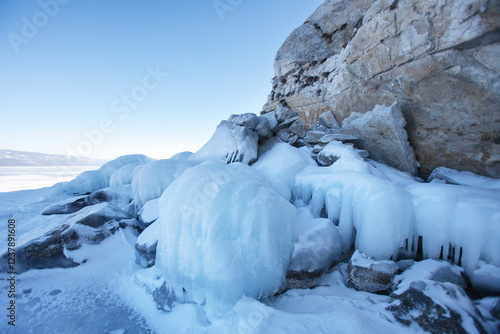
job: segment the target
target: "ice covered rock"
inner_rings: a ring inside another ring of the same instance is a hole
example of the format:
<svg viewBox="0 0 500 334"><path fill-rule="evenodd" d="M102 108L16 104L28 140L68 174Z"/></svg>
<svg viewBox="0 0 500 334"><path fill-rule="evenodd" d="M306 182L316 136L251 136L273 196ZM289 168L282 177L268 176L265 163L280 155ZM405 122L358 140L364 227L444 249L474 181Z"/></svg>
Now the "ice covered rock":
<svg viewBox="0 0 500 334"><path fill-rule="evenodd" d="M362 114L354 112L342 122L342 130L360 138L359 146L369 151L372 159L386 162L391 166L414 175L417 173L417 164L414 152L408 142L407 134L405 129L406 121L398 105L395 103L388 107L376 105L373 110Z"/></svg>
<svg viewBox="0 0 500 334"><path fill-rule="evenodd" d="M317 158L318 164L322 166L330 166L342 158L344 159L337 166L350 164L353 168L349 171L367 171L367 166L363 159L368 157L367 151L355 149L351 146L345 145L338 141L331 141L318 153Z"/></svg>
<svg viewBox="0 0 500 334"><path fill-rule="evenodd" d="M257 115L252 113L246 113L244 114L233 114L229 117L228 122L233 123L233 124L246 127L252 130L254 130L259 123L259 120Z"/></svg>
<svg viewBox="0 0 500 334"><path fill-rule="evenodd" d="M156 198L145 203L143 207L141 209L138 214L139 220L139 222L142 228L145 228L155 222L159 217L159 198Z"/></svg>
<svg viewBox="0 0 500 334"><path fill-rule="evenodd" d="M376 261L369 258L359 251L355 251L350 260L348 267L348 286L353 286L357 291L376 292L388 292L393 284L393 279L396 273L399 269L398 265L395 262L386 260L380 260Z"/></svg>
<svg viewBox="0 0 500 334"><path fill-rule="evenodd" d="M127 185L105 188L95 191L88 195L86 199L87 205L92 205L102 203L110 203L122 209L123 209L132 201L133 197L132 189L131 185L127 184Z"/></svg>
<svg viewBox="0 0 500 334"><path fill-rule="evenodd" d="M426 331L433 333L486 333L484 322L477 308L467 296L463 289L457 285L449 282L461 277L461 269L442 261L427 260L415 264L402 274L396 277L397 285L395 290L391 295L391 304L386 308L393 313L396 320L406 325L416 324Z"/></svg>
<svg viewBox="0 0 500 334"><path fill-rule="evenodd" d="M478 267L469 275L473 288L477 291L482 295L500 295L500 267L495 265L489 264L483 261L478 261Z"/></svg>
<svg viewBox="0 0 500 334"><path fill-rule="evenodd" d="M337 227L330 220L323 218L314 218L308 208L298 208L298 233L299 239L295 244L293 256L290 265L289 270L295 272L299 272L322 273L332 265L334 261L340 257L342 253L342 237Z"/></svg>
<svg viewBox="0 0 500 334"><path fill-rule="evenodd" d="M154 161L143 166L136 174L132 182L132 187L135 207L139 210L147 202L153 199L160 197L165 189L178 177L185 171L193 166L197 165L197 162L186 160L176 160L167 159Z"/></svg>
<svg viewBox="0 0 500 334"><path fill-rule="evenodd" d="M160 200L160 218L162 228L159 237L156 259L156 265L164 277L168 287L173 289L178 296L182 296L185 290L192 300L201 305L205 303L208 314L217 314L226 310L244 295L256 298L272 295L282 286L292 253L296 235L296 209L269 187L267 179L255 170L243 164L227 164L204 164L190 169L183 174L166 189Z"/></svg>
<svg viewBox="0 0 500 334"><path fill-rule="evenodd" d="M215 132L209 141L199 150L191 156L190 160L210 160L223 161L227 163L240 162L248 164L256 160L257 158L258 141L259 137L257 133L249 128L233 124L223 120L218 126Z"/></svg>
<svg viewBox="0 0 500 334"><path fill-rule="evenodd" d="M500 267L500 228L500 191L462 186L443 184L433 184L413 183L404 188L412 194L416 221L416 233L422 237L422 249L424 258L438 258L449 259L463 266L468 273L475 269L479 259Z"/></svg>
<svg viewBox="0 0 500 334"><path fill-rule="evenodd" d="M274 144L270 142L263 145L259 153L259 158L252 166L268 178L270 183L275 191L287 200L291 200L291 192L295 183L295 175L306 167L316 165L310 154L303 150L295 148L287 144L283 143Z"/></svg>
<svg viewBox="0 0 500 334"><path fill-rule="evenodd" d="M78 249L84 244L98 244L108 237L116 232L120 227L120 223L113 219L106 222L101 226L94 227L85 225L78 223L72 224L62 231L62 241L65 249L69 250L73 250Z"/></svg>
<svg viewBox="0 0 500 334"><path fill-rule="evenodd" d="M73 267L79 265L72 260L66 257L63 244L62 236L62 232L67 229L67 226L60 226L47 233L37 238L20 243L16 247L16 258L15 269L18 274L33 269L58 268L56 267L64 268ZM10 272L7 266L8 262L6 252L1 257L0 272Z"/></svg>
<svg viewBox="0 0 500 334"><path fill-rule="evenodd" d="M145 268L153 266L155 264L156 252L158 241L161 231L161 222L157 221L146 228L139 236L137 240L135 245L136 253L136 262L140 265Z"/></svg>
<svg viewBox="0 0 500 334"><path fill-rule="evenodd" d="M133 177L138 170L142 164L140 163L132 163L124 166L120 168L111 175L109 185L110 183L110 187L117 187L119 186L131 184Z"/></svg>
<svg viewBox="0 0 500 334"><path fill-rule="evenodd" d="M43 215L62 214L68 214L76 212L89 205L87 200L89 196L78 196L76 197L72 197L51 205L45 208L42 212Z"/></svg>
<svg viewBox="0 0 500 334"><path fill-rule="evenodd" d="M114 220L120 221L120 220L133 218L127 213L121 209L114 205L109 203L102 203L90 206L89 206L72 215L66 220L65 224L70 226L74 224L79 224L91 227L97 228L102 226L109 221Z"/></svg>
<svg viewBox="0 0 500 334"><path fill-rule="evenodd" d="M433 180L438 179L445 180L448 184L463 185L480 188L500 190L500 179L495 179L482 176L470 172L464 171L459 171L452 169L444 167L439 167L434 170L431 174L428 179L429 182Z"/></svg>
<svg viewBox="0 0 500 334"><path fill-rule="evenodd" d="M127 155L115 159L105 164L95 171L87 171L82 173L66 184L66 191L70 193L79 194L87 194L93 191L108 187L110 186L110 179L113 174L125 165L132 164L145 164L154 160L144 155Z"/></svg>
<svg viewBox="0 0 500 334"><path fill-rule="evenodd" d="M395 283L398 287L398 289L405 289L409 288L408 284L415 281L422 281L429 280L444 283L451 283L465 289L467 288L467 283L463 275L464 271L463 269L449 262L440 260L427 259L416 263L415 263L406 270L400 275L396 276Z"/></svg>
<svg viewBox="0 0 500 334"><path fill-rule="evenodd" d="M16 270L20 273L32 269L39 269L61 267L72 267L78 264L66 256L65 249L77 249L84 243L97 244L113 233L119 228L119 221L132 218L127 213L112 204L104 203L86 207L75 213L71 214L65 219L61 219L59 223L53 228L40 234L34 233L32 237L21 237L16 248ZM2 258L6 258L6 254L2 254ZM4 266L1 270L6 270Z"/></svg>

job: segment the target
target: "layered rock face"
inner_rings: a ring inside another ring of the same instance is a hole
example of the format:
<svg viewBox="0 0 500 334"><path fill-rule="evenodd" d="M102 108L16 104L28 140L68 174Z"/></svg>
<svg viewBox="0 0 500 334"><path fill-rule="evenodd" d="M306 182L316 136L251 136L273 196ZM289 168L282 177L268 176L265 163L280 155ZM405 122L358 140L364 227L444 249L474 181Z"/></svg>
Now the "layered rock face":
<svg viewBox="0 0 500 334"><path fill-rule="evenodd" d="M306 130L314 126L332 112L338 125L355 112L365 113L374 109L376 105L390 106L396 101L405 119L408 139L419 165L418 173L426 177L435 167L444 166L495 177L500 175L500 2L491 0L428 0L422 1L400 0L327 0L305 23L291 34L277 53L272 91L264 108L264 114L285 105L299 114ZM378 147L363 147L372 153L386 151L381 140Z"/></svg>

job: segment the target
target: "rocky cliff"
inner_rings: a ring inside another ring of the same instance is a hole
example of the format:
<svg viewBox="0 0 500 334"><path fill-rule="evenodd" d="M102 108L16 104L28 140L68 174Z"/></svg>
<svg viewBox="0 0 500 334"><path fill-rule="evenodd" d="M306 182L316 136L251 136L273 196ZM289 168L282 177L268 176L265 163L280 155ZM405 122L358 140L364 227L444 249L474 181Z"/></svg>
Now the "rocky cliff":
<svg viewBox="0 0 500 334"><path fill-rule="evenodd" d="M306 22L289 36L276 55L273 88L263 113L276 112L283 107L288 107L301 118L297 124L313 131L324 130L331 134L339 133L354 135L360 139L360 147L369 151L374 160L382 160L402 170L415 174L426 176L436 167L443 166L495 177L500 177L500 3L495 0L428 0L422 1L400 0L328 0L309 17ZM363 122L358 121L368 112L378 121L394 117L394 122L385 126L370 126L370 120ZM376 112L393 106L389 118ZM352 126L356 122L363 126ZM386 131L387 127L396 129Z"/></svg>

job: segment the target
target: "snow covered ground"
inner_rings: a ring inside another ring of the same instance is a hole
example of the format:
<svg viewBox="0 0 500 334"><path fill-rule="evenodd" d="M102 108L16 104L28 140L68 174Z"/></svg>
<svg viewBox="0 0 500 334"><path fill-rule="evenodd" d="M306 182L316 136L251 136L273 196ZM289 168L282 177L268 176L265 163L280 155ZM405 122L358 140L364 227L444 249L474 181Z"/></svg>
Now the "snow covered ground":
<svg viewBox="0 0 500 334"><path fill-rule="evenodd" d="M30 189L35 189L45 187L49 187L57 183L64 182L74 179L77 175L84 171L99 168L95 166L0 166L0 192L7 192Z"/></svg>

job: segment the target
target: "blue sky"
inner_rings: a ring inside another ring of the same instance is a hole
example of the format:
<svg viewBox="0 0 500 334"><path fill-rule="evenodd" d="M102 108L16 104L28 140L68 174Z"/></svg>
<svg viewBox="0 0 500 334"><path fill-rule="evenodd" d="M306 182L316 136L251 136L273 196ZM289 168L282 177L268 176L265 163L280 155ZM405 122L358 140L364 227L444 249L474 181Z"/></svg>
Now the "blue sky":
<svg viewBox="0 0 500 334"><path fill-rule="evenodd" d="M317 0L216 0L179 0L175 1L143 0L52 0L30 1L4 0L0 6L0 148L59 154L74 154L98 158L113 158L124 154L141 153L157 158L164 158L181 151L195 151L208 140L219 122L233 113L255 112L259 113L271 89L274 56L286 37L308 17L323 1Z"/></svg>

